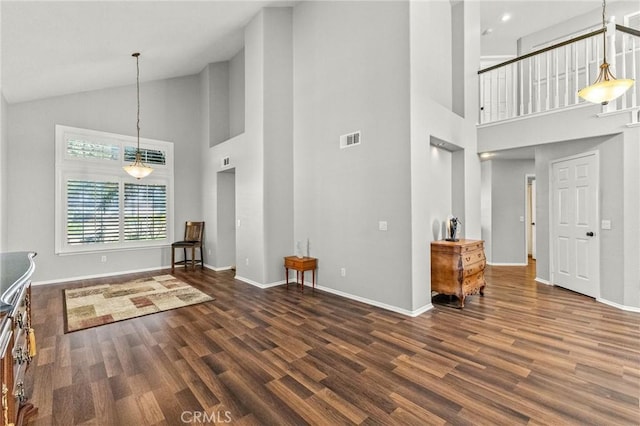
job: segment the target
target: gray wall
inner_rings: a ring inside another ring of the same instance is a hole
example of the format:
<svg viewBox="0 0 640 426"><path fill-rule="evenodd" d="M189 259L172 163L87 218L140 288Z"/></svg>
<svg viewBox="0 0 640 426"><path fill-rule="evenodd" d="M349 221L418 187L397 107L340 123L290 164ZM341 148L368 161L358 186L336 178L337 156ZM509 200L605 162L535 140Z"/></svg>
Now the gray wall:
<svg viewBox="0 0 640 426"><path fill-rule="evenodd" d="M35 101L9 105L8 206L8 220L10 224L7 250L34 250L38 252L38 266L33 281L46 281L159 267L170 263L170 252L168 248L110 252L106 263L100 263L101 253L94 253L58 256L54 255L54 146L54 125L59 124L134 136L136 109L135 85L82 93ZM200 220L202 211L200 179L201 174L200 143L201 139L199 85L197 76L141 83L141 136L174 142L175 168L174 200L175 206L174 231L177 236L183 235L185 220Z"/></svg>
<svg viewBox="0 0 640 426"><path fill-rule="evenodd" d="M8 170L8 125L7 116L8 106L5 97L0 95L0 114L1 118L0 125L0 252L6 251L8 234L8 190L7 186Z"/></svg>
<svg viewBox="0 0 640 426"><path fill-rule="evenodd" d="M409 124L409 62L408 3L387 2L301 2L294 9L294 180L294 242L310 239L311 255L319 258L318 284L332 289L397 307L411 310L411 213ZM339 136L357 130L362 132L361 146L339 149ZM388 221L388 231L378 231L378 221ZM341 277L340 268L346 268L346 277Z"/></svg>
<svg viewBox="0 0 640 426"><path fill-rule="evenodd" d="M622 145L623 135L614 135L546 145L536 148L536 179L537 183L536 210L536 218L537 276L548 281L550 277L549 255L550 251L549 172L549 165L551 161L594 150L600 152L600 218L612 220L612 230L594 230L600 233L600 281L602 298L618 303L624 302L624 223L623 210L624 195Z"/></svg>
<svg viewBox="0 0 640 426"><path fill-rule="evenodd" d="M492 230L491 241L491 263L498 264L514 264L527 265L526 239L526 221L521 222L520 217L526 218L526 187L525 174L534 174L535 168L534 160L489 160L492 164L491 175L492 179L491 190L491 226Z"/></svg>
<svg viewBox="0 0 640 426"><path fill-rule="evenodd" d="M493 205L492 200L492 179L493 161L482 161L481 166L481 237L485 243L485 254L487 262L492 263L493 259L492 248L493 244L492 233L493 229L492 216L492 209Z"/></svg>
<svg viewBox="0 0 640 426"><path fill-rule="evenodd" d="M209 98L208 102L209 108L208 114L209 132L209 146L214 146L229 139L230 132L229 107L229 61L207 64L208 86L208 92Z"/></svg>
<svg viewBox="0 0 640 426"><path fill-rule="evenodd" d="M234 137L244 132L245 128L245 70L244 49L243 47L229 62L229 137Z"/></svg>
<svg viewBox="0 0 640 426"><path fill-rule="evenodd" d="M479 29L479 5L475 2L465 3L463 14L464 27L464 78L465 118L452 111L451 68L451 52L441 52L442 48L451 50L451 4L447 2L410 2L409 30L410 70L410 161L411 248L412 311L417 312L431 305L430 270L430 244L433 237L432 218L443 203L432 195L442 181L432 179L429 167L433 155L429 141L434 138L453 144L461 149L453 154L453 173L459 173L451 183L452 187L462 195L452 199L455 209L464 207L464 214L456 213L463 221L464 238L477 239L481 238L480 203L480 163L477 153L477 132L475 122L477 103L477 70L479 66ZM434 68L439 68L445 79L431 79L424 76L434 75ZM438 57L438 62L432 59Z"/></svg>
<svg viewBox="0 0 640 426"><path fill-rule="evenodd" d="M230 267L236 265L236 226L235 219L236 215L235 206L235 198L236 194L235 181L235 169L217 173L217 195L216 199L217 217L217 243L216 260L210 259L211 264L215 264L219 267Z"/></svg>
<svg viewBox="0 0 640 426"><path fill-rule="evenodd" d="M209 146L214 146L238 135L244 133L245 121L245 68L244 49L242 49L228 61L219 62L208 64L205 70L208 77L206 91L208 95L208 108L207 121L209 125Z"/></svg>
<svg viewBox="0 0 640 426"><path fill-rule="evenodd" d="M294 183L293 144L293 56L292 21L293 13L291 8L268 8L263 10L264 17L263 50L263 113L264 185L265 266L264 283L277 282L283 279L283 257L291 253L293 237L294 209L293 187Z"/></svg>
<svg viewBox="0 0 640 426"><path fill-rule="evenodd" d="M439 240L447 237L446 230L446 222L449 215L455 215L460 212L453 210L453 204L452 200L453 190L452 180L453 176L452 169L452 152L431 145L431 160L428 168L430 173L430 182L438 182L433 187L430 195L433 201L430 220L433 232L432 237L433 240Z"/></svg>

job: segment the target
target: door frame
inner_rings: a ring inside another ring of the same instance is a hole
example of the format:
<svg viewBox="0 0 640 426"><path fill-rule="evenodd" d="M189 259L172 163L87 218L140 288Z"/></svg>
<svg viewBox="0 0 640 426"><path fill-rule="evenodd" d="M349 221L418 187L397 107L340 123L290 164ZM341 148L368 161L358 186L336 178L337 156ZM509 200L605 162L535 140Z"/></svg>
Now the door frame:
<svg viewBox="0 0 640 426"><path fill-rule="evenodd" d="M550 283L555 286L555 259L554 238L553 240L555 224L553 206L554 193L553 166L555 163L559 163L593 155L595 158L595 173L596 177L595 182L595 205L596 203L595 215L596 241L595 248L597 252L597 282L595 300L599 299L601 295L601 288L600 265L601 261L600 246L600 157L598 149L582 153L556 159L549 161L548 165L549 193L549 251Z"/></svg>

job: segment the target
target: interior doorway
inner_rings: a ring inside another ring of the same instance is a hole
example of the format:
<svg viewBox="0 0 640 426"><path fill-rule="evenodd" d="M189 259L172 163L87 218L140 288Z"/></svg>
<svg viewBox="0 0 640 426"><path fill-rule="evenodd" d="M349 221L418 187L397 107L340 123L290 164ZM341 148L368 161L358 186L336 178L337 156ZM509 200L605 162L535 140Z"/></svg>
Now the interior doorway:
<svg viewBox="0 0 640 426"><path fill-rule="evenodd" d="M215 263L219 269L235 269L236 263L236 191L236 181L235 168L231 168L217 173L217 235L217 242Z"/></svg>
<svg viewBox="0 0 640 426"><path fill-rule="evenodd" d="M532 174L527 174L525 177L525 193L526 198L525 202L526 208L526 244L527 262L536 260L536 177Z"/></svg>

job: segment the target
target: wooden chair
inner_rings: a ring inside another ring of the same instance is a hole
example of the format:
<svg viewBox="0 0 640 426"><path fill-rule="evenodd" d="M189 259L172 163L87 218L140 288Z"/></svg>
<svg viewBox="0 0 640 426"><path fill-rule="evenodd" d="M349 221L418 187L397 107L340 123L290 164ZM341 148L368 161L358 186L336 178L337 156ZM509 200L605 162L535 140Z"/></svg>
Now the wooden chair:
<svg viewBox="0 0 640 426"><path fill-rule="evenodd" d="M192 267L195 271L195 265L199 263L204 270L203 249L203 240L204 222L198 222L186 221L185 228L184 240L175 242L172 245L172 256L171 260L172 264L172 272L175 268L175 265L185 265L185 270L190 262ZM184 253L184 260L179 261L175 261L175 248L182 248ZM200 251L200 258L199 260L195 258L195 251L197 247ZM191 248L191 260L189 261L187 257L187 249Z"/></svg>

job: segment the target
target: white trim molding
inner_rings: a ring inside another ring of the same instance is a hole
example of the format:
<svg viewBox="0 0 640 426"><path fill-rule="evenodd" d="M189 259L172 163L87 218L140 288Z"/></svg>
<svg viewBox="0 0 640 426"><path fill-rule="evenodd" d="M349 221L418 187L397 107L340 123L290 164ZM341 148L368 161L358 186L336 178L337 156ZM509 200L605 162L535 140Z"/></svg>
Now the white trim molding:
<svg viewBox="0 0 640 426"><path fill-rule="evenodd" d="M623 305L600 298L596 298L596 301L615 308L626 311L640 313L640 307L636 307Z"/></svg>
<svg viewBox="0 0 640 426"><path fill-rule="evenodd" d="M285 279L280 281L264 284L260 283L244 277L237 275L236 274L233 278L246 283L252 285L261 289L265 289L281 285L286 283Z"/></svg>
<svg viewBox="0 0 640 426"><path fill-rule="evenodd" d="M91 279L110 277L144 272L165 270L166 269L170 269L172 265L161 266L141 269L132 270L89 275L79 276L67 278L63 278L51 280L39 281L33 281L32 285L36 286L40 285L44 285L59 284L76 281Z"/></svg>
<svg viewBox="0 0 640 426"><path fill-rule="evenodd" d="M416 317L429 310L433 309L433 305L430 303L412 311L362 297L331 288L322 286L316 284L315 289L336 295L342 297L377 307L411 317ZM312 287L312 283L305 280L305 286Z"/></svg>
<svg viewBox="0 0 640 426"><path fill-rule="evenodd" d="M487 262L487 265L494 266L515 266L520 267L527 266L527 264L525 263L510 263L492 262Z"/></svg>
<svg viewBox="0 0 640 426"><path fill-rule="evenodd" d="M539 277L536 277L534 280L539 283L546 285L553 286L553 285L550 281L543 279Z"/></svg>

